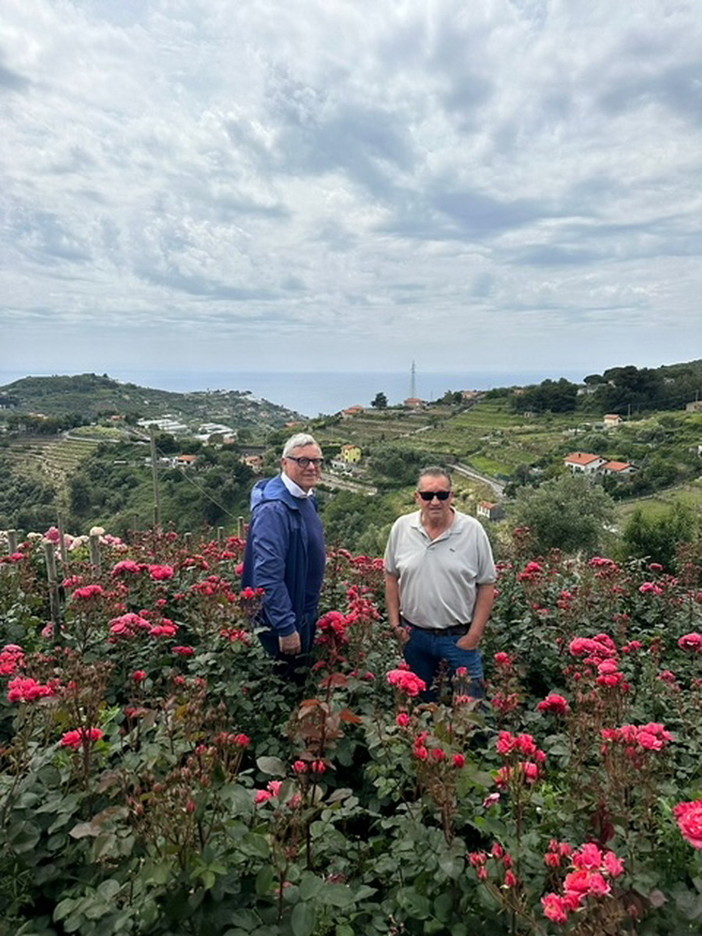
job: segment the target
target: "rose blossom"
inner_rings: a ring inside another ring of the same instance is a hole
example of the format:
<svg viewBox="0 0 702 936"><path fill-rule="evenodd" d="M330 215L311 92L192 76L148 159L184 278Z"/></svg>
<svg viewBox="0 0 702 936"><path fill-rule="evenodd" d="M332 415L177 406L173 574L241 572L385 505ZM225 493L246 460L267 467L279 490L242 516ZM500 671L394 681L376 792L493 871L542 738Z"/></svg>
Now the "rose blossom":
<svg viewBox="0 0 702 936"><path fill-rule="evenodd" d="M76 750L82 747L87 746L93 742L99 740L104 736L104 732L100 728L93 727L91 728L81 728L65 732L61 738L59 744L65 747L70 747Z"/></svg>
<svg viewBox="0 0 702 936"><path fill-rule="evenodd" d="M8 683L7 699L10 703L35 701L37 699L45 697L51 697L55 695L55 690L49 685L40 683L36 680L30 677L17 676Z"/></svg>
<svg viewBox="0 0 702 936"><path fill-rule="evenodd" d="M683 802L676 805L673 810L673 813L681 833L690 845L698 849L702 849L702 800L687 802Z"/></svg>
<svg viewBox="0 0 702 936"><path fill-rule="evenodd" d="M388 683L407 693L410 696L416 696L426 689L426 683L410 671L402 668L397 668L388 672L387 677Z"/></svg>
<svg viewBox="0 0 702 936"><path fill-rule="evenodd" d="M696 632L692 632L679 638L678 645L681 649L697 652L702 652L702 635Z"/></svg>
<svg viewBox="0 0 702 936"><path fill-rule="evenodd" d="M570 706L567 700L561 695L555 693L551 693L544 699L538 703L536 707L537 711L550 712L560 715L567 715L570 711Z"/></svg>

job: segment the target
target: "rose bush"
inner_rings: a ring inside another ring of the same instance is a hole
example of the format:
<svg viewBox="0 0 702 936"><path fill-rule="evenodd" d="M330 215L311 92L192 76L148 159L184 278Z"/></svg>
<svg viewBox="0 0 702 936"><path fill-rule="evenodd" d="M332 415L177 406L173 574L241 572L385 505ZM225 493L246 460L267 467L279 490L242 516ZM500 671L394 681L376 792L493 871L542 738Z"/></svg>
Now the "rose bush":
<svg viewBox="0 0 702 936"><path fill-rule="evenodd" d="M32 536L0 561L0 935L59 936L63 934L352 936L357 933L430 934L698 934L702 926L701 819L702 587L699 556L689 550L676 579L659 567L528 554L526 536L516 536L509 558L501 563L496 606L483 646L488 672L488 702L471 699L461 672L441 686L440 703L420 703L420 682L402 666L397 642L383 617L381 561L339 550L330 555L315 663L303 688L281 682L250 627L261 596L238 586L243 541L196 541L169 533L136 535L129 545L104 535L99 562L76 537L55 585L46 577L46 544L57 541L52 530L47 540Z"/></svg>

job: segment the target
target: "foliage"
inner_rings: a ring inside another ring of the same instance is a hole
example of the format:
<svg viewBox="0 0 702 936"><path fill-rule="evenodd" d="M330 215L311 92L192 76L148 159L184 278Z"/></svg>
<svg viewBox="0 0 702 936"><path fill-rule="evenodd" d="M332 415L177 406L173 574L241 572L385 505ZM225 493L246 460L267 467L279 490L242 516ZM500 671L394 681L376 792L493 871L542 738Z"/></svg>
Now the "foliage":
<svg viewBox="0 0 702 936"><path fill-rule="evenodd" d="M387 488L398 488L415 484L420 469L433 459L429 458L426 453L417 448L395 444L379 444L372 447L370 455L371 479L380 486Z"/></svg>
<svg viewBox="0 0 702 936"><path fill-rule="evenodd" d="M334 546L343 546L354 551L375 554L382 552L391 525L397 515L394 505L388 497L380 495L376 497L344 491L340 491L326 501L322 511L327 542Z"/></svg>
<svg viewBox="0 0 702 936"><path fill-rule="evenodd" d="M623 542L627 555L631 557L644 558L662 565L669 570L674 570L677 552L682 544L695 542L698 532L698 523L696 515L690 507L681 503L676 503L655 518L645 515L641 509L637 509L629 519L623 533Z"/></svg>
<svg viewBox="0 0 702 936"><path fill-rule="evenodd" d="M371 406L379 410L383 410L387 408L388 402L386 394L382 392L378 392L375 396L371 402Z"/></svg>
<svg viewBox="0 0 702 936"><path fill-rule="evenodd" d="M523 392L513 395L512 402L515 411L523 413L529 411L541 413L546 412L569 412L575 410L577 402L577 385L562 378L557 381L548 379L537 385L524 388Z"/></svg>
<svg viewBox="0 0 702 936"><path fill-rule="evenodd" d="M566 558L555 552L535 562L528 531L518 531L499 570L499 594L486 641L489 707L471 701L461 683L441 685L441 703L419 704L406 681L384 675L397 670L400 650L382 616L382 563L338 549L330 555L318 631L317 661L304 687L282 682L249 628L259 595L238 589L241 540L199 541L171 534L142 534L130 546L104 535L99 556L88 556L84 539L68 538L60 617L47 625L52 594L42 558L56 530L29 539L0 561L0 607L5 648L0 651L0 824L5 847L0 858L0 933L6 936L121 933L137 936L351 936L355 933L522 936L698 933L702 916L700 809L702 582L699 549L688 548L675 579L657 566Z"/></svg>
<svg viewBox="0 0 702 936"><path fill-rule="evenodd" d="M153 520L155 497L150 460L141 449L108 445L83 462L71 478L69 485L70 522L71 526L84 527L99 523L123 535L129 530L149 525ZM247 514L252 475L250 468L242 463L234 451L209 449L201 451L196 467L184 469L160 465L158 487L162 522L181 532L198 531L205 525L234 527L238 516Z"/></svg>
<svg viewBox="0 0 702 936"><path fill-rule="evenodd" d="M47 528L56 518L56 488L47 481L34 477L28 473L18 474L13 469L10 459L0 449L0 528L13 528L25 529Z"/></svg>
<svg viewBox="0 0 702 936"><path fill-rule="evenodd" d="M614 504L610 497L596 484L584 477L567 475L545 482L537 488L520 488L511 511L511 516L516 525L528 527L531 531L535 552L542 555L555 548L568 552L576 552L580 550L589 555L598 550L605 536L605 524L611 520Z"/></svg>

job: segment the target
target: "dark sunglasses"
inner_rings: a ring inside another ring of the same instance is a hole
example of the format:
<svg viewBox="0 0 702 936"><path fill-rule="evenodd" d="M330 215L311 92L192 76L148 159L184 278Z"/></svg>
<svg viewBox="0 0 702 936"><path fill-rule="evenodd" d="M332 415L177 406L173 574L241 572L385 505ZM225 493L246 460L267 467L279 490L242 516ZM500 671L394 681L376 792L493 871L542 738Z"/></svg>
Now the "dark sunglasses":
<svg viewBox="0 0 702 936"><path fill-rule="evenodd" d="M284 456L288 459L297 463L300 468L307 468L310 464L317 468L323 467L324 463L324 458L309 458L304 456L300 457L290 456Z"/></svg>
<svg viewBox="0 0 702 936"><path fill-rule="evenodd" d="M420 491L417 492L422 500L429 502L435 497L440 501L446 501L450 496L452 492L443 490L434 492Z"/></svg>

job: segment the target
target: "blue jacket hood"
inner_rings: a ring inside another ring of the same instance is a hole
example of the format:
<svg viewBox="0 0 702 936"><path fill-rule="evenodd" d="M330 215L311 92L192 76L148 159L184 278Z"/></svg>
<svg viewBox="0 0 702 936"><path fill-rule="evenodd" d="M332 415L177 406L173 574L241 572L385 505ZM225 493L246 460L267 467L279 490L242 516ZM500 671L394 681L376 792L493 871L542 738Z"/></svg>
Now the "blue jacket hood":
<svg viewBox="0 0 702 936"><path fill-rule="evenodd" d="M271 478L263 479L257 482L252 489L250 497L250 507L252 511L263 502L278 500L284 501L291 509L299 510L299 506L296 502L296 499L287 489L280 475Z"/></svg>

